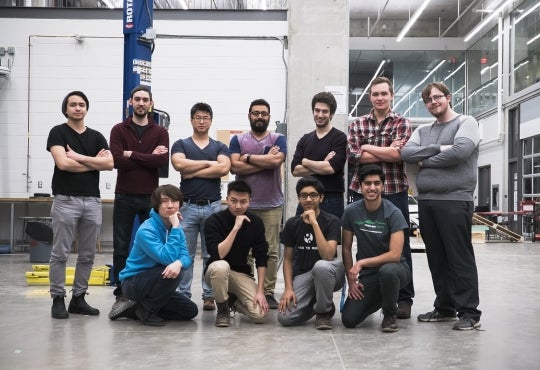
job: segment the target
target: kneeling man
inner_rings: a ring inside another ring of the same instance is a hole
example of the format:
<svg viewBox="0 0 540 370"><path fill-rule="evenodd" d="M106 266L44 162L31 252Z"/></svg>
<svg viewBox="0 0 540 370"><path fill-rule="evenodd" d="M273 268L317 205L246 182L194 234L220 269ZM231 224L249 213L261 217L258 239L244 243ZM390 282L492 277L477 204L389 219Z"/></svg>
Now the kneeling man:
<svg viewBox="0 0 540 370"><path fill-rule="evenodd" d="M338 291L344 284L344 267L342 261L337 259L337 245L341 243L341 229L340 220L335 216L320 209L319 207L324 198L324 185L314 177L309 176L299 179L296 188L299 204L303 210L302 214L292 217L286 222L281 237L281 242L285 247L283 265L285 289L279 304L278 321L285 326L299 325L316 315L316 326L317 330L327 330L332 329L332 318L335 313L335 306L333 302L333 292Z"/></svg>
<svg viewBox="0 0 540 370"><path fill-rule="evenodd" d="M230 327L230 310L237 311L248 316L254 323L262 323L268 311L268 305L264 292L264 282L267 264L268 244L265 238L265 229L262 220L254 214L247 211L250 204L252 191L249 185L242 179L229 183L227 193L227 209L213 214L206 220L204 236L205 234L207 249L210 255L209 263L205 273L205 280L211 285L217 305L217 311L215 326L220 327ZM246 260L250 251L255 259L257 274L257 282L255 282L250 266Z"/></svg>
<svg viewBox="0 0 540 370"><path fill-rule="evenodd" d="M385 179L382 168L375 165L366 165L361 170L359 177L363 199L350 204L346 207L343 218L343 258L349 287L348 296L342 312L342 322L347 328L352 328L362 322L371 314L382 308L383 315L382 332L393 332L398 331L396 319L399 290L405 286L411 279L411 273L403 255L404 232L409 228L400 210L389 201L381 197ZM357 243L356 261L353 265L352 254L353 233L356 237Z"/></svg>

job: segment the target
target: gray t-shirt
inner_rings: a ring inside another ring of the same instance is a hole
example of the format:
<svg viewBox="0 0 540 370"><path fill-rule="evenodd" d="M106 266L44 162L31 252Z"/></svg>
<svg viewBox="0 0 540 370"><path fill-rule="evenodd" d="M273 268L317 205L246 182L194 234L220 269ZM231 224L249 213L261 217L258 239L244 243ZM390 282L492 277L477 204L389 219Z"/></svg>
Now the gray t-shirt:
<svg viewBox="0 0 540 370"><path fill-rule="evenodd" d="M377 256L389 251L389 244L391 234L397 231L407 229L408 225L403 215L399 209L386 199L382 199L382 205L374 212L370 212L366 209L363 199L350 204L346 207L342 218L343 222L342 226L344 230L352 231L356 237L357 243L357 249L356 260ZM361 272L366 273L378 270L378 266L373 268L363 268ZM402 253L400 262L406 262Z"/></svg>

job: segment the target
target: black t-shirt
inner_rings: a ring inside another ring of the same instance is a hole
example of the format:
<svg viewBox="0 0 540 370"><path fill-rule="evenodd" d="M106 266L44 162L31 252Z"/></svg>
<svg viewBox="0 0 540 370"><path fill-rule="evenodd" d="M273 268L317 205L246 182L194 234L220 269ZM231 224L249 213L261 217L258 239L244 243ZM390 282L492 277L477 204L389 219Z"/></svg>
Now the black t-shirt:
<svg viewBox="0 0 540 370"><path fill-rule="evenodd" d="M47 150L54 146L63 146L67 151L67 145L76 152L83 155L94 157L98 154L101 149L109 149L106 139L100 132L87 127L83 133L78 133L65 123L54 127L50 130L47 142ZM95 170L84 172L74 172L64 171L60 169L55 164L52 182L52 189L53 195L90 196L100 197L99 182L99 171Z"/></svg>
<svg viewBox="0 0 540 370"><path fill-rule="evenodd" d="M321 259L316 242L313 227L302 220L301 216L296 216L289 219L286 223L281 234L280 242L286 247L294 248L293 267L293 276L295 276L310 271L316 262ZM335 216L321 210L317 220L323 234L327 240L336 240L339 246L341 243L341 224L339 219Z"/></svg>

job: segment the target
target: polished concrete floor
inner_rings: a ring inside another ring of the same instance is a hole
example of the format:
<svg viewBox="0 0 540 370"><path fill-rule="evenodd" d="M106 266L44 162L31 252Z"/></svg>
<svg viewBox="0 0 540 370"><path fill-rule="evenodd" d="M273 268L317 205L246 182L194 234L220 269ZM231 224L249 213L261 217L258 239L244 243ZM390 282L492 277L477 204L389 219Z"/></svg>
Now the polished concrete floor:
<svg viewBox="0 0 540 370"><path fill-rule="evenodd" d="M268 323L256 326L238 315L230 328L215 328L214 323L215 312L202 312L192 322L169 322L161 328L143 326L137 321L127 320L109 321L107 315L113 301L112 286L91 286L86 301L102 310L99 317L72 316L67 320L55 320L50 317L51 300L46 286L27 286L24 273L32 268L28 254L0 255L0 369L283 369L521 369L540 369L540 242L475 244L480 281L480 308L483 312L481 331L451 331L452 323L418 323L415 316L432 309L433 291L425 254L413 254L416 297L413 308L413 319L399 321L400 330L396 333L381 333L380 328L382 317L379 312L355 329L345 329L341 324L339 313L333 318L334 329L330 331L316 331L312 320L302 327L284 328L277 323L275 310L270 313ZM97 256L95 265L111 264L112 256L109 250ZM200 282L194 282L194 293L200 308ZM276 291L278 298L283 289L281 274ZM200 274L200 259L196 263L196 275ZM72 254L69 265L73 266L76 256ZM335 293L335 303L339 304L340 294Z"/></svg>

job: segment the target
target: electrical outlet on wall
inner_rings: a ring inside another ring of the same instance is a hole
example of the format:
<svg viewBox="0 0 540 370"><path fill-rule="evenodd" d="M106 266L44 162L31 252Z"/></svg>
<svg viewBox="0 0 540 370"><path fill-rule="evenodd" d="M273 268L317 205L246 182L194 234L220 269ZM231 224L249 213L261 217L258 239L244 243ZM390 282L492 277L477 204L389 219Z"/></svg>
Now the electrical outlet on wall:
<svg viewBox="0 0 540 370"><path fill-rule="evenodd" d="M42 187L42 181L38 181L37 183L37 187L41 189Z"/></svg>
<svg viewBox="0 0 540 370"><path fill-rule="evenodd" d="M106 189L110 189L111 188L111 184L108 182L106 182Z"/></svg>

